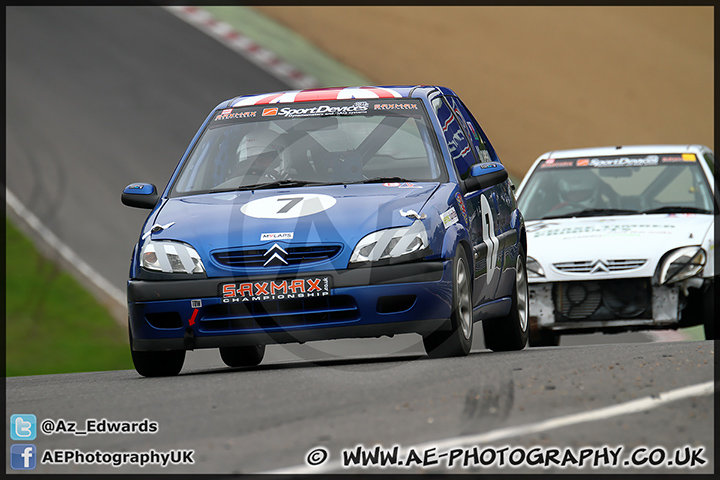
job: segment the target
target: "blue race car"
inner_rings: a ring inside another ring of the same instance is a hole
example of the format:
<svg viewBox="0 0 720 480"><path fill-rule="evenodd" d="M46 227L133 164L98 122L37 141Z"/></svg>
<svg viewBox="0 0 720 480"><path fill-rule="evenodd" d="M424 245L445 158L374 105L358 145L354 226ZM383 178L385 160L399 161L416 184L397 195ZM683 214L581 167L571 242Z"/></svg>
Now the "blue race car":
<svg viewBox="0 0 720 480"><path fill-rule="evenodd" d="M222 361L230 367L259 365L267 344L419 333L430 357L465 356L471 350L473 322L482 320L486 346L495 351L520 350L527 344L528 288L526 269L526 231L508 174L478 123L452 90L436 86L330 88L241 96L223 102L211 112L191 142L162 194L150 183L133 183L122 191L124 205L151 209L132 256L127 292L130 342L134 367L143 376L178 375L188 349L219 348Z"/></svg>

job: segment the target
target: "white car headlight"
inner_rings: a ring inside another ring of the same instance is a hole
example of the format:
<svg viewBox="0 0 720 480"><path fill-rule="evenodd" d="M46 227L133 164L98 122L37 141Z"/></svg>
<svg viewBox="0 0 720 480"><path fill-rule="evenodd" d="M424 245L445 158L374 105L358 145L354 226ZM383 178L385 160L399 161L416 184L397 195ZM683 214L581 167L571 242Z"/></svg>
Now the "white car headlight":
<svg viewBox="0 0 720 480"><path fill-rule="evenodd" d="M408 227L392 228L371 233L359 241L350 258L350 263L372 262L380 260L393 259L419 252L428 248L429 244L426 230L421 221L417 220Z"/></svg>
<svg viewBox="0 0 720 480"><path fill-rule="evenodd" d="M141 264L144 269L166 273L183 273L188 274L201 273L205 273L204 266L198 253L190 246L181 242L171 241L147 241L142 249L141 256Z"/></svg>
<svg viewBox="0 0 720 480"><path fill-rule="evenodd" d="M666 255L661 264L659 275L659 281L660 285L677 282L691 277L697 275L705 265L707 256L704 250L701 247L694 246L680 248L673 251Z"/></svg>
<svg viewBox="0 0 720 480"><path fill-rule="evenodd" d="M544 270L537 260L532 257L528 256L527 255L526 266L528 277L540 278L545 276Z"/></svg>

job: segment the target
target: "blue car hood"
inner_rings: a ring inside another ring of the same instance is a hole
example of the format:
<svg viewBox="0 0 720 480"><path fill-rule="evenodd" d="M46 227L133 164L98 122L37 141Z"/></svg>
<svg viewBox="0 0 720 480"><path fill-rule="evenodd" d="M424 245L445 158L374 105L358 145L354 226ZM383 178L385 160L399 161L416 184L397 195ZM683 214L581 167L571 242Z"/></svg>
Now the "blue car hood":
<svg viewBox="0 0 720 480"><path fill-rule="evenodd" d="M386 228L412 225L414 219L401 215L400 211L414 210L419 213L437 188L439 183L422 183L408 184L366 184L289 188L207 194L168 199L155 215L148 218L142 235L148 239L181 241L194 247L203 260L209 277L227 275L230 269L212 261L212 253L225 250L266 249L276 243L285 248L297 246L336 245L341 247L341 252L331 264L317 267L345 269L354 247L360 239L372 232ZM301 204L305 200L314 200L305 204L311 213ZM146 234L155 227L156 232Z"/></svg>

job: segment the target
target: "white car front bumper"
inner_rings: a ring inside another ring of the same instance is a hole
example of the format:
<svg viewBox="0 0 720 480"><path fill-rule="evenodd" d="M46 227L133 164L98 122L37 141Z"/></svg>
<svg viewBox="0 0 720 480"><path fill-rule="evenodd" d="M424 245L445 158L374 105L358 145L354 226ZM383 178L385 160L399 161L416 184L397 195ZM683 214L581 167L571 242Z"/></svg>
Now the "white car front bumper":
<svg viewBox="0 0 720 480"><path fill-rule="evenodd" d="M651 285L648 278L644 285L638 284L637 288L640 296L635 301L626 298L624 303L602 282L533 283L529 285L531 321L536 322L538 328L567 333L577 333L597 331L619 331L664 328L677 328L680 320L680 285L664 286Z"/></svg>

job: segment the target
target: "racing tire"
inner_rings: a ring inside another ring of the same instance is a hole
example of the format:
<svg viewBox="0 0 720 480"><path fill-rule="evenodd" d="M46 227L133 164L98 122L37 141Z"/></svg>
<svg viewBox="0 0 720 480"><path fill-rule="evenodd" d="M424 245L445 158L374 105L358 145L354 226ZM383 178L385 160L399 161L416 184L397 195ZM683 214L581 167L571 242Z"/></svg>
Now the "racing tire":
<svg viewBox="0 0 720 480"><path fill-rule="evenodd" d="M260 364L263 359L265 351L265 345L253 345L251 346L221 347L219 349L222 360L228 367L239 367L256 366Z"/></svg>
<svg viewBox="0 0 720 480"><path fill-rule="evenodd" d="M141 375L145 377L155 377L174 376L180 373L183 366L186 353L186 350L154 351L137 351L132 348L133 342L132 334L129 330L129 336L132 360L135 370Z"/></svg>
<svg viewBox="0 0 720 480"><path fill-rule="evenodd" d="M423 345L428 355L433 358L440 358L462 356L467 356L471 350L473 333L473 326L471 294L471 284L472 274L462 247L458 246L456 255L453 260L453 280L452 309L450 319L450 331L437 331L423 336Z"/></svg>
<svg viewBox="0 0 720 480"><path fill-rule="evenodd" d="M516 260L515 281L511 298L512 302L510 312L507 316L483 320L483 333L486 347L493 351L507 351L522 350L528 342L529 294L524 250L521 246Z"/></svg>

